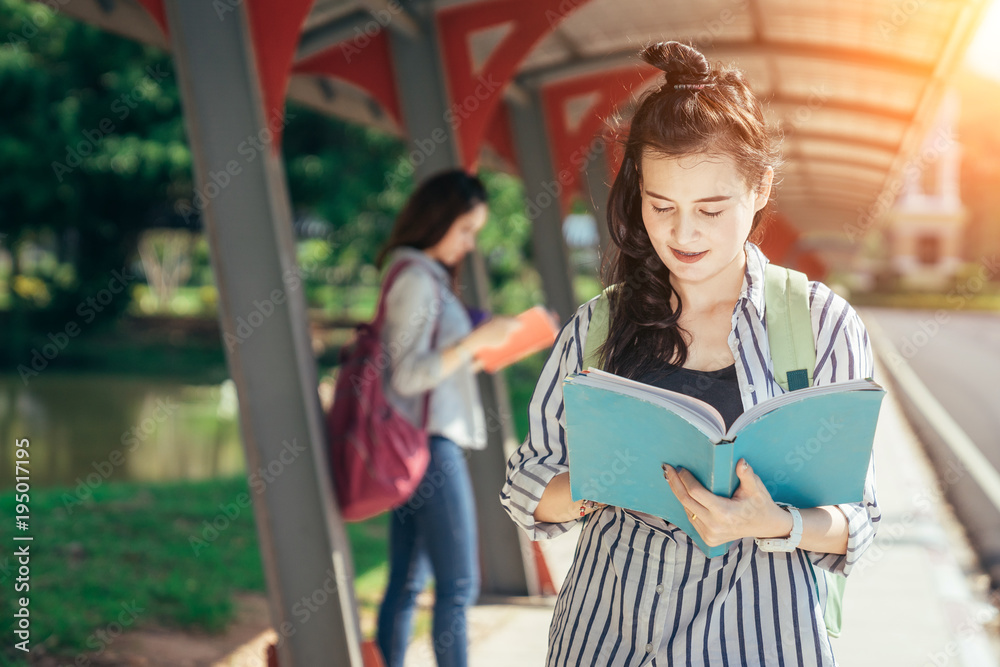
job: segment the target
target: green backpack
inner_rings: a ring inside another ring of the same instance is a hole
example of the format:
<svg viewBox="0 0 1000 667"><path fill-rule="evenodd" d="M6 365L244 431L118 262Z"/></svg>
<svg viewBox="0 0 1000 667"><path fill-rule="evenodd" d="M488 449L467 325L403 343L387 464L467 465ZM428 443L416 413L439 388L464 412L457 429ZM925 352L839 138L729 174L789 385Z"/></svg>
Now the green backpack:
<svg viewBox="0 0 1000 667"><path fill-rule="evenodd" d="M768 263L765 274L765 294L767 330L775 378L784 390L792 392L812 385L816 356L808 297L808 279L805 274ZM615 287L611 286L604 290L595 304L585 347L583 368L598 367L597 349L607 338L609 312L608 291ZM842 604L846 578L819 568L819 574L824 577L828 593L824 619L829 636L839 637L842 627ZM809 561L817 590L819 585L817 571Z"/></svg>

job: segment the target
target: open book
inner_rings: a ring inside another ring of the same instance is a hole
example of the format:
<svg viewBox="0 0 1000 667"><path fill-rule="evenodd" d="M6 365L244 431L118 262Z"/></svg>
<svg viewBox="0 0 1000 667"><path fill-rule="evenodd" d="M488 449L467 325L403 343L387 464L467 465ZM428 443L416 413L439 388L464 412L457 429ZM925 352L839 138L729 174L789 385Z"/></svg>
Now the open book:
<svg viewBox="0 0 1000 667"><path fill-rule="evenodd" d="M709 491L730 498L740 484L734 468L741 457L748 461L776 501L803 508L861 501L884 389L870 378L812 387L765 399L742 414L727 431L720 412L701 400L591 368L564 378L563 388L572 498L587 499L659 516L679 526L709 557L724 554L729 545L707 547L663 477L662 464L688 469Z"/></svg>
<svg viewBox="0 0 1000 667"><path fill-rule="evenodd" d="M483 363L483 370L493 373L534 353L552 346L558 334L559 329L543 306L536 306L521 313L517 317L522 326L508 336L503 345L480 349L475 356Z"/></svg>

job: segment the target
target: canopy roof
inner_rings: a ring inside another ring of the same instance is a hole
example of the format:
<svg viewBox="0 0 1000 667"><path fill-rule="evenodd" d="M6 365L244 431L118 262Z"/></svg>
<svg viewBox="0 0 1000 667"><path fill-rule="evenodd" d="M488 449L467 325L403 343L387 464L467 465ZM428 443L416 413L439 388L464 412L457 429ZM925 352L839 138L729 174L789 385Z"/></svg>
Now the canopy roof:
<svg viewBox="0 0 1000 667"><path fill-rule="evenodd" d="M542 101L549 145L556 172L570 171L562 196L564 206L581 190L580 159L617 109L627 115L630 101L661 74L635 57L640 47L650 41L673 39L693 43L711 59L732 62L743 68L782 135L785 163L776 197L777 208L808 244L826 255L851 251L851 245L890 205L901 187L901 170L917 151L936 113L945 81L963 52L987 4L981 0L698 0L444 0L401 3L383 0L301 0L282 3L246 0L262 22L299 11L304 18L294 49L287 89L291 98L339 117L400 135L404 134L389 29L440 41L462 159L471 168L482 159L518 171L507 104ZM108 30L168 49L162 0L69 0L62 11ZM435 35L423 34L417 16L433 11Z"/></svg>

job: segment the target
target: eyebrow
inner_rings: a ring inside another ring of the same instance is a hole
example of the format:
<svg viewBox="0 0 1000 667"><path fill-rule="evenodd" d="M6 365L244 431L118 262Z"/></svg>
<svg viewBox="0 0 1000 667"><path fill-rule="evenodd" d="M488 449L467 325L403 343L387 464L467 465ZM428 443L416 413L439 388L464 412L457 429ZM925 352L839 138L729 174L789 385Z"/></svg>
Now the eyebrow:
<svg viewBox="0 0 1000 667"><path fill-rule="evenodd" d="M706 203L726 201L732 198L729 196L716 195L718 196L714 196L695 200L695 203ZM673 201L666 197L645 189L646 194L652 197L668 201Z"/></svg>

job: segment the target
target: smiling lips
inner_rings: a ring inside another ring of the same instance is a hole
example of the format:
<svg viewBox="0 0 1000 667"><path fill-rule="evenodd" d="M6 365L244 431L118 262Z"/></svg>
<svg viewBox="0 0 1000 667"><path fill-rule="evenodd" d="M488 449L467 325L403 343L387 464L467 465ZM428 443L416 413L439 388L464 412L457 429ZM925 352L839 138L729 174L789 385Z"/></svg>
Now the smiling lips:
<svg viewBox="0 0 1000 667"><path fill-rule="evenodd" d="M684 253L675 249L671 248L675 258L684 263L692 263L697 261L703 257L707 252L706 250L698 253Z"/></svg>

